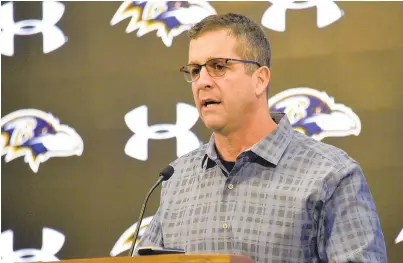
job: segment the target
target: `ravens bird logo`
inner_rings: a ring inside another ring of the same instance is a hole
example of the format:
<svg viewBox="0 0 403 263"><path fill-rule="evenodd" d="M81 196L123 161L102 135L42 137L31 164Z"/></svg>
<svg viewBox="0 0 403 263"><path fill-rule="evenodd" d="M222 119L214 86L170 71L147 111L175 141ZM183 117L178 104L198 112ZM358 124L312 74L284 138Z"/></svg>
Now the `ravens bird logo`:
<svg viewBox="0 0 403 263"><path fill-rule="evenodd" d="M138 222L136 222L125 231L119 238L112 249L110 253L111 257L117 256L125 251L130 249L130 248L133 243L134 234L137 227ZM153 217L154 216L150 216L144 218L141 223L138 237L135 244L135 249L136 249L139 242L144 233L151 222Z"/></svg>
<svg viewBox="0 0 403 263"><path fill-rule="evenodd" d="M275 112L282 112L286 114L295 130L303 133L315 139L320 140L326 137L342 137L352 135L359 136L361 129L361 122L358 116L349 108L342 104L338 104L334 102L334 98L330 97L324 92L320 92L310 88L300 87L286 90L277 94L269 99L269 110Z"/></svg>
<svg viewBox="0 0 403 263"><path fill-rule="evenodd" d="M216 13L215 9L206 1L125 1L120 6L111 21L111 25L113 26L127 18L131 18L131 19L126 29L126 33L130 33L137 30L137 37L140 37L150 32L155 30L157 37L161 38L163 43L168 47L171 47L173 38L190 29L192 25L200 21L204 18L208 16Z"/></svg>
<svg viewBox="0 0 403 263"><path fill-rule="evenodd" d="M23 109L11 113L5 116L1 120L1 135L0 148L1 156L5 155L5 162L9 162L19 157L24 156L24 160L30 167L36 174L40 164L52 157L65 157L74 155L81 156L83 151L83 140L71 127L60 124L59 120L49 113L34 109Z"/></svg>

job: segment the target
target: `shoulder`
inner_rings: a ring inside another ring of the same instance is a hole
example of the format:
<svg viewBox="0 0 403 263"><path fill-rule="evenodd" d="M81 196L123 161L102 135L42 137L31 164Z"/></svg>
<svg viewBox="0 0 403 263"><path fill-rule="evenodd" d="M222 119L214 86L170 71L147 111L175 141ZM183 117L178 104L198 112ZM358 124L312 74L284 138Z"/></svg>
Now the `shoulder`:
<svg viewBox="0 0 403 263"><path fill-rule="evenodd" d="M205 144L194 150L178 158L170 163L170 164L174 169L175 170L174 175L177 174L185 172L195 168L201 166L201 163L206 153L207 145L208 144Z"/></svg>
<svg viewBox="0 0 403 263"><path fill-rule="evenodd" d="M191 176L195 174L201 166L206 153L207 145L206 143L198 148L180 157L173 161L169 164L174 168L174 172L169 181L165 182L165 185L170 184L175 181L182 180L183 178Z"/></svg>
<svg viewBox="0 0 403 263"><path fill-rule="evenodd" d="M351 156L343 150L337 147L318 140L314 139L299 132L294 131L294 135L292 140L287 150L289 154L301 157L305 157L307 159L313 164L321 164L334 169L339 170L357 163Z"/></svg>
<svg viewBox="0 0 403 263"><path fill-rule="evenodd" d="M323 197L329 198L337 187L342 187L341 182L348 177L348 181L355 182L361 185L367 185L366 180L362 170L358 162L341 149L332 145L314 139L296 131L287 151L288 155L286 159L292 158L294 160L298 159L299 168L303 167L305 173L318 184L322 190Z"/></svg>
<svg viewBox="0 0 403 263"><path fill-rule="evenodd" d="M196 180L196 176L201 168L203 159L206 153L207 145L203 145L198 148L178 158L169 164L174 168L174 172L170 179L162 183L161 194L161 204L166 203L171 206L175 199L176 198L188 190Z"/></svg>

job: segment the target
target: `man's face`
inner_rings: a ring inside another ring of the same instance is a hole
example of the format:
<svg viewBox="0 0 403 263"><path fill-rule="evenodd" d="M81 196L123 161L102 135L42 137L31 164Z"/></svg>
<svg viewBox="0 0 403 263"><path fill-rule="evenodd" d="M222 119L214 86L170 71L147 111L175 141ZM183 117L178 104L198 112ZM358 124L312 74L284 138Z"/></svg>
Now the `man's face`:
<svg viewBox="0 0 403 263"><path fill-rule="evenodd" d="M216 132L229 133L242 127L247 121L248 115L252 114L256 100L255 88L256 82L256 77L250 74L245 71L245 64L241 62L235 62L229 61L227 64L217 64L217 68L222 69L224 65L225 74L221 76L214 76L213 70L209 69L211 74L208 73L206 67L202 67L199 79L191 83L195 104L206 127ZM238 56L235 51L237 43L237 39L223 30L204 32L198 39L191 40L189 50L189 64L203 64L214 58L226 58L245 59ZM211 101L215 103L205 103Z"/></svg>

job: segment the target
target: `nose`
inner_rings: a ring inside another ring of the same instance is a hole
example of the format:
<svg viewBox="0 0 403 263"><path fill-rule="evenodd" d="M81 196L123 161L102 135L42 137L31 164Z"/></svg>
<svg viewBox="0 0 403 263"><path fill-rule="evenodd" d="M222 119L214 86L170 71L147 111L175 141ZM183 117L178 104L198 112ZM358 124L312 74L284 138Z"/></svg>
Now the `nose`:
<svg viewBox="0 0 403 263"><path fill-rule="evenodd" d="M201 68L199 78L196 82L197 87L202 88L208 87L212 87L214 82L212 78L207 71L206 67L205 66Z"/></svg>

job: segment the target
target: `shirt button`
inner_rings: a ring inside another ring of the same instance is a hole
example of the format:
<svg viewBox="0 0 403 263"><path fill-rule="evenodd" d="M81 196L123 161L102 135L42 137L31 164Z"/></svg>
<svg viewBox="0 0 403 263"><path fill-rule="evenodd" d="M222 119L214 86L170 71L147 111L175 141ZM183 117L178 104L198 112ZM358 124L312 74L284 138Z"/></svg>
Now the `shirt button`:
<svg viewBox="0 0 403 263"><path fill-rule="evenodd" d="M228 224L224 223L223 223L222 227L225 229L229 228L228 227Z"/></svg>
<svg viewBox="0 0 403 263"><path fill-rule="evenodd" d="M228 187L229 190L232 190L233 188L233 184L229 184Z"/></svg>

